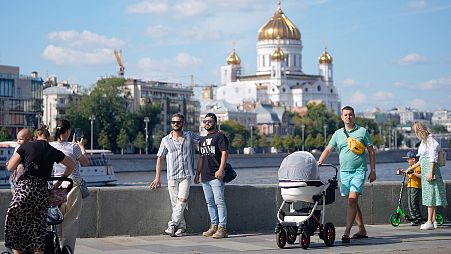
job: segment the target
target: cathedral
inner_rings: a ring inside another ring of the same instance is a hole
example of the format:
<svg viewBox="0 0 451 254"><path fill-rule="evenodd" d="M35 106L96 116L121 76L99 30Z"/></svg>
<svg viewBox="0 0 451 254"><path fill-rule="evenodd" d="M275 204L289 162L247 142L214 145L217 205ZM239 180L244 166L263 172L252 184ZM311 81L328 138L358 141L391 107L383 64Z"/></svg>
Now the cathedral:
<svg viewBox="0 0 451 254"><path fill-rule="evenodd" d="M227 65L221 67L221 83L216 92L216 99L237 105L254 104L268 104L279 107L283 107L290 111L297 111L304 107L311 102L324 103L329 110L339 113L341 106L338 93L333 81L333 60L326 48L318 58L319 75L305 74L302 68L302 51L303 47L300 31L288 18L284 13L279 2L273 17L259 29L257 47L257 72L252 75L244 75L242 71L241 60L234 48L227 60Z"/></svg>

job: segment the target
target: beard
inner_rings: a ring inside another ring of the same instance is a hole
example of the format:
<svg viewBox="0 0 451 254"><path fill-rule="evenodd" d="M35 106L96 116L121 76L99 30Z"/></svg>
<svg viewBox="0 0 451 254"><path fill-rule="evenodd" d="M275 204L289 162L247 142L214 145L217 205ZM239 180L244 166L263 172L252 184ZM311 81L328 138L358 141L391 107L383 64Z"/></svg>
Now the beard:
<svg viewBox="0 0 451 254"><path fill-rule="evenodd" d="M215 129L216 125L214 123L213 125L209 125L209 127L205 127L204 126L205 130L210 131L214 129Z"/></svg>
<svg viewBox="0 0 451 254"><path fill-rule="evenodd" d="M182 130L182 126L175 126L171 129L174 131L178 131Z"/></svg>

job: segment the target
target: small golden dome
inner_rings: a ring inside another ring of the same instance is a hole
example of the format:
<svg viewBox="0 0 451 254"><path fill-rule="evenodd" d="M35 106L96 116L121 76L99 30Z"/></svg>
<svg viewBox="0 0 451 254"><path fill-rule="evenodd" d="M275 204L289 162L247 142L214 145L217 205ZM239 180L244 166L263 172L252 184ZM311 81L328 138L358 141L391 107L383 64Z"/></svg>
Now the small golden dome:
<svg viewBox="0 0 451 254"><path fill-rule="evenodd" d="M227 59L227 64L230 65L240 65L241 61L239 57L236 53L234 49L233 51Z"/></svg>
<svg viewBox="0 0 451 254"><path fill-rule="evenodd" d="M278 38L283 39L300 40L301 36L300 32L296 26L287 18L282 10L279 1L278 7L272 18L264 25L259 29L258 38L259 41L266 40L274 40Z"/></svg>
<svg viewBox="0 0 451 254"><path fill-rule="evenodd" d="M327 49L324 50L324 51L318 59L319 59L319 63L322 64L331 64L333 60L333 59L329 53L328 54Z"/></svg>
<svg viewBox="0 0 451 254"><path fill-rule="evenodd" d="M273 61L274 60L283 61L285 60L285 54L281 48L279 47L277 47L274 52L273 52L271 57Z"/></svg>

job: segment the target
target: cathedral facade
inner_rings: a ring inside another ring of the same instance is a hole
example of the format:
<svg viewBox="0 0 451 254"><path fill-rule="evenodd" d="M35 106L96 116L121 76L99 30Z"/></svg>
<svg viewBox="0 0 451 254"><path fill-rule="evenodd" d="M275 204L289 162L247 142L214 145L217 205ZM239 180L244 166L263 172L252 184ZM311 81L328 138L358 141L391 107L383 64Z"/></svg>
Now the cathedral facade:
<svg viewBox="0 0 451 254"><path fill-rule="evenodd" d="M257 52L257 72L252 75L243 75L240 58L234 48L227 60L227 65L221 67L221 83L216 92L216 99L223 100L236 105L242 105L247 103L266 104L283 107L291 111L297 111L311 102L324 103L329 110L339 113L341 105L338 93L333 81L333 60L326 48L318 59L319 74L315 75L304 73L302 67L302 51L303 47L300 31L284 14L279 3L273 17L261 27L258 33Z"/></svg>

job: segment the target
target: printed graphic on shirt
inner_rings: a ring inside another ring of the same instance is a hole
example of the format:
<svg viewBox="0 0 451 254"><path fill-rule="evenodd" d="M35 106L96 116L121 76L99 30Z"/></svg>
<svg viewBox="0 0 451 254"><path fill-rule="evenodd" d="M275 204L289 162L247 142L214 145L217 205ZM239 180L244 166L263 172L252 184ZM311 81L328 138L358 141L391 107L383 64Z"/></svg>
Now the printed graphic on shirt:
<svg viewBox="0 0 451 254"><path fill-rule="evenodd" d="M200 145L200 153L203 155L215 155L215 145L212 145L212 138L207 138L203 140Z"/></svg>

